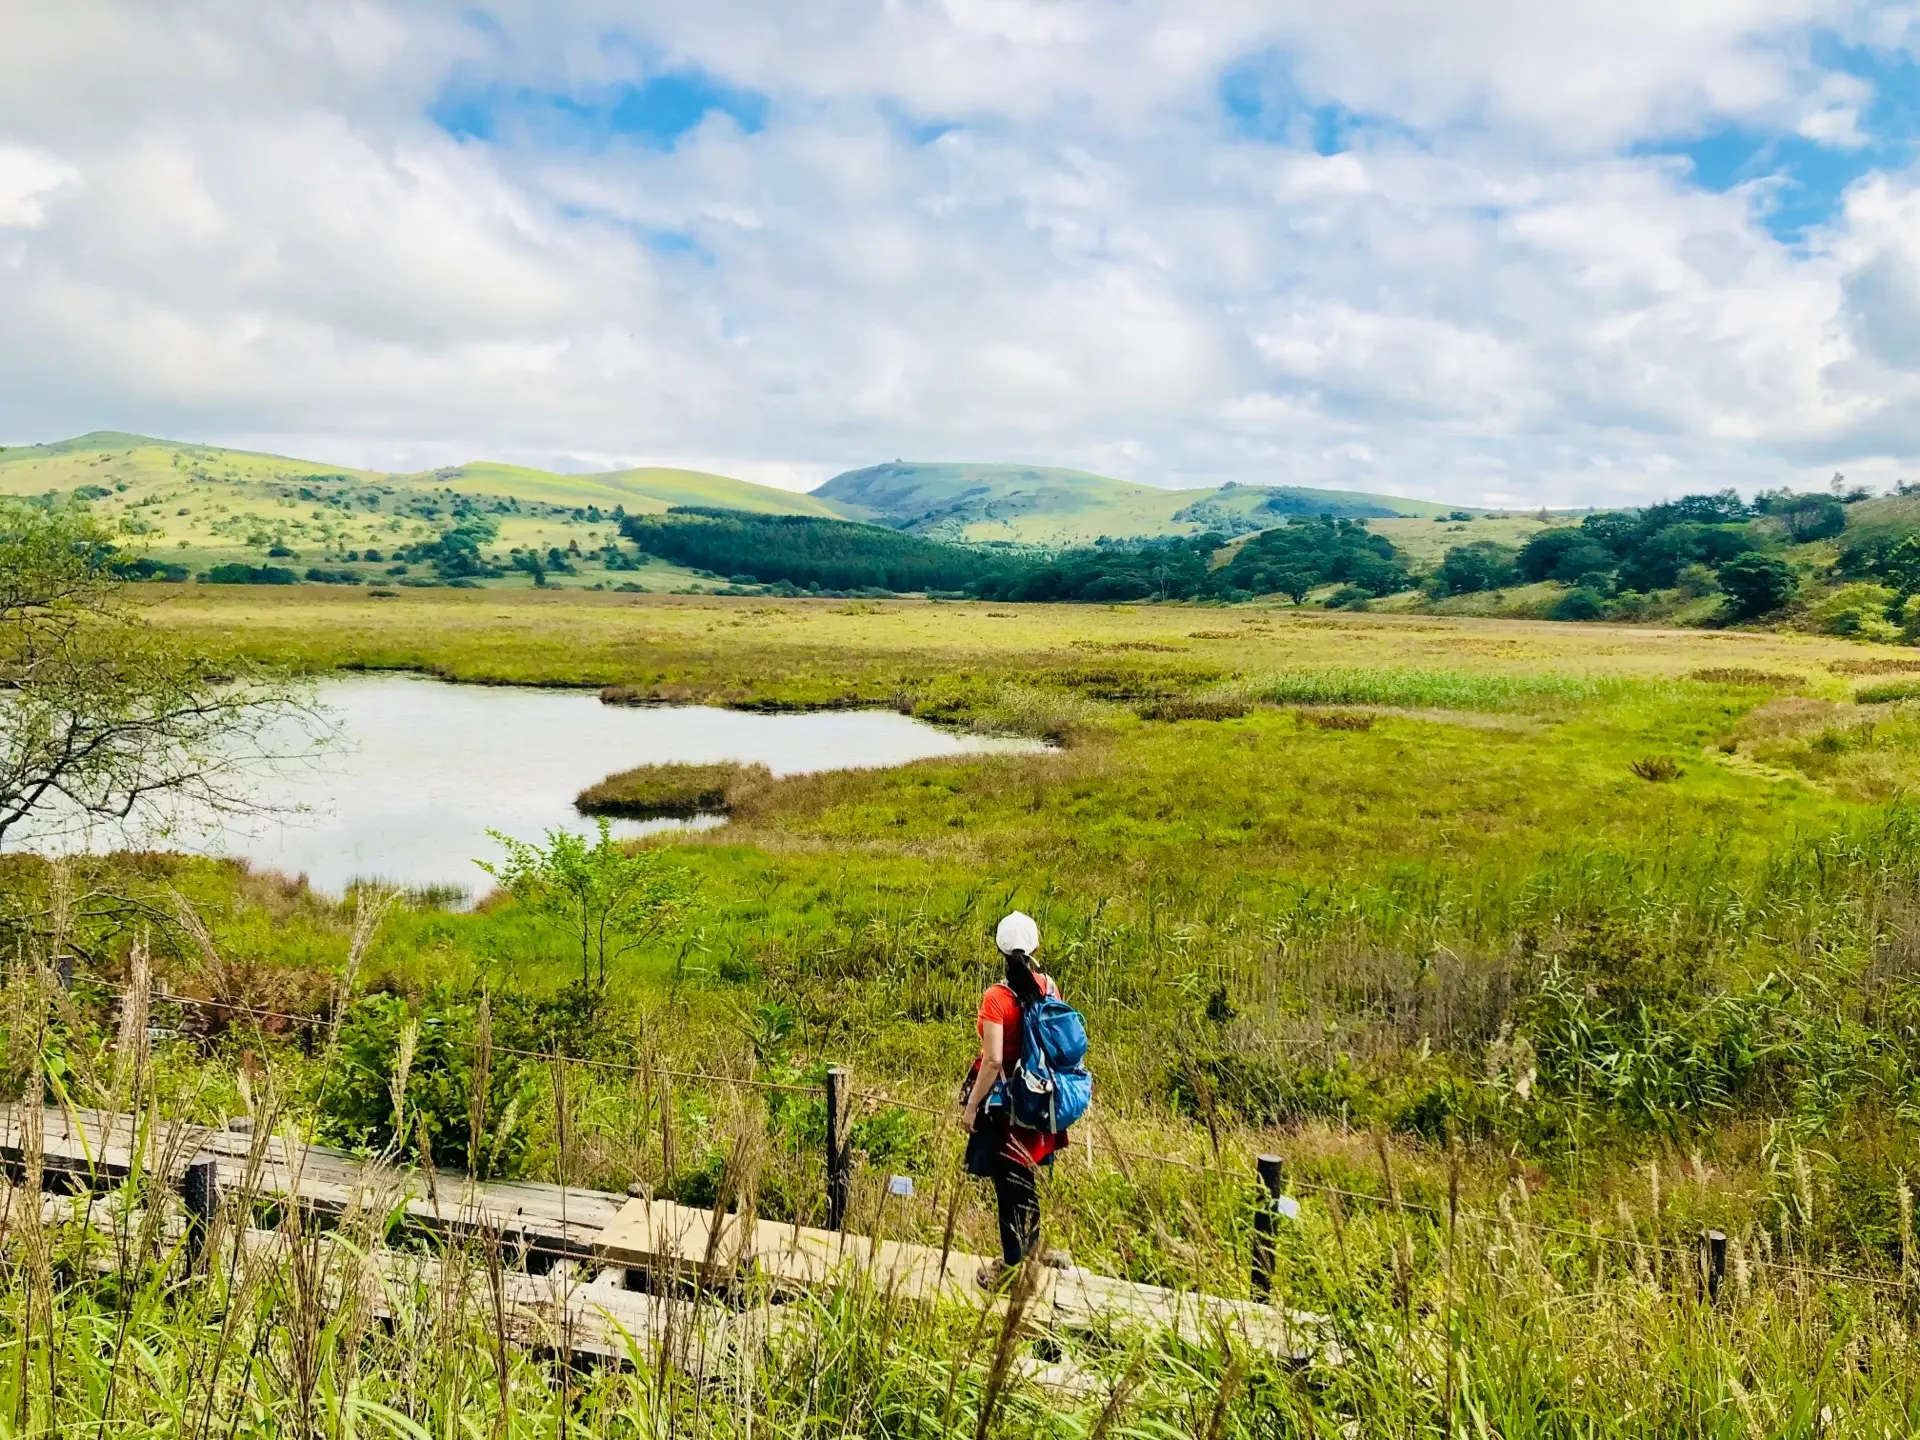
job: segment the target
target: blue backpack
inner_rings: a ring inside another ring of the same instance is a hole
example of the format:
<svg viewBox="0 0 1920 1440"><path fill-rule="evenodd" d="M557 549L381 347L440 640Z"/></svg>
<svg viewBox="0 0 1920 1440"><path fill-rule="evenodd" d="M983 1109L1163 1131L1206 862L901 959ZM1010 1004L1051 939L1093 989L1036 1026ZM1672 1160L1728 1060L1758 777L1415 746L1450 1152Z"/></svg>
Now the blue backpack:
<svg viewBox="0 0 1920 1440"><path fill-rule="evenodd" d="M1084 1064L1089 1042L1084 1021L1078 1012L1056 996L1047 996L1036 1004L1021 1008L1021 1056L1005 1079L1005 1091L1014 1124L1043 1133L1058 1133L1067 1130L1084 1115L1091 1101L1091 1076Z"/></svg>

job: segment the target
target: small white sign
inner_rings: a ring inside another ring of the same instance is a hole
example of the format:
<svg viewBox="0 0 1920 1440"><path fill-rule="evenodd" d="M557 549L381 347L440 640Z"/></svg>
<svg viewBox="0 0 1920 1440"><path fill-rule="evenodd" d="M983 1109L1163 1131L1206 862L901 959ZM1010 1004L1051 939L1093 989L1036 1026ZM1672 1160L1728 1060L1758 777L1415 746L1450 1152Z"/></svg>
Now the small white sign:
<svg viewBox="0 0 1920 1440"><path fill-rule="evenodd" d="M912 1198L916 1193L913 1181L910 1176L900 1175L893 1175L889 1181L889 1193L894 1196L906 1198Z"/></svg>
<svg viewBox="0 0 1920 1440"><path fill-rule="evenodd" d="M1288 1195L1282 1195L1275 1200L1275 1208L1280 1215L1290 1220L1299 1221L1301 1209L1299 1202L1295 1197Z"/></svg>

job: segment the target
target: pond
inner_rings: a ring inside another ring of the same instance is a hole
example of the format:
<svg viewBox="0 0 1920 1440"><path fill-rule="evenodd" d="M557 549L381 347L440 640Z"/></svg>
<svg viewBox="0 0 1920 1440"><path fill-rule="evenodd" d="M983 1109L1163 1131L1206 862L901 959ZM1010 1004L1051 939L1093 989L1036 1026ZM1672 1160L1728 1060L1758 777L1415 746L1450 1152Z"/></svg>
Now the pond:
<svg viewBox="0 0 1920 1440"><path fill-rule="evenodd" d="M460 685L406 675L369 675L323 680L316 694L332 720L333 736L310 757L260 780L258 797L273 815L175 826L167 833L91 835L92 848L163 848L242 857L262 869L307 877L316 888L336 894L364 879L469 898L490 883L473 862L500 855L489 829L531 841L560 826L591 834L595 823L574 811L574 795L611 773L650 763L734 761L765 764L776 776L834 769L882 767L957 753L1034 751L1036 742L950 732L887 710L765 714L696 706L604 706L594 692ZM720 824L720 816L610 823L618 835Z"/></svg>

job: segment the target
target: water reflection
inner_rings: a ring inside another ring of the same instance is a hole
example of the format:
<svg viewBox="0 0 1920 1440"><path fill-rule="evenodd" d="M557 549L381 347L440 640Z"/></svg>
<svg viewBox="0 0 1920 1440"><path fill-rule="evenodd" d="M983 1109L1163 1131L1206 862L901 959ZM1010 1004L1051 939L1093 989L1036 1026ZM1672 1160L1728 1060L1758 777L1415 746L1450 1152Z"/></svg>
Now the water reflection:
<svg viewBox="0 0 1920 1440"><path fill-rule="evenodd" d="M473 893L487 882L471 862L498 855L488 829L531 840L558 826L590 833L594 824L572 809L576 793L613 772L648 763L736 761L765 764L776 776L827 769L879 767L956 753L1034 749L1032 742L957 734L887 711L756 714L693 706L642 708L605 706L590 692L454 685L413 676L344 677L320 683L317 698L334 716L335 736L314 759L260 780L260 799L274 811L273 818L174 825L166 833L92 835L93 849L145 845L243 857L264 868L307 877L317 888L338 894L356 880L375 879L414 889ZM717 824L718 818L611 822L617 835Z"/></svg>

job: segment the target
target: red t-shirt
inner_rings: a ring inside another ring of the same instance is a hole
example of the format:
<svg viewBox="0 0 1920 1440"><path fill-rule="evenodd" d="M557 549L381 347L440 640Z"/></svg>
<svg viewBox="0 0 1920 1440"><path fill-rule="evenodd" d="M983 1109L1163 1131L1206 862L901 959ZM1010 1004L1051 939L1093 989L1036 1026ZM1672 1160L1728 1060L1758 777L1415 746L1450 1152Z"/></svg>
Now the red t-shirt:
<svg viewBox="0 0 1920 1440"><path fill-rule="evenodd" d="M984 993L979 1009L976 1024L977 1032L983 1034L988 1022L1002 1026L1004 1045L1017 1048L1019 1040L1020 1005L1011 988L1004 983L996 983ZM1007 1140L1002 1152L1005 1157L1018 1163L1033 1166L1043 1163L1056 1151L1067 1144L1068 1132L1048 1133L1035 1131L1009 1124ZM1035 971L1035 978L1044 994L1058 998L1058 988L1048 975ZM976 1057L975 1074L979 1063Z"/></svg>

